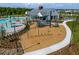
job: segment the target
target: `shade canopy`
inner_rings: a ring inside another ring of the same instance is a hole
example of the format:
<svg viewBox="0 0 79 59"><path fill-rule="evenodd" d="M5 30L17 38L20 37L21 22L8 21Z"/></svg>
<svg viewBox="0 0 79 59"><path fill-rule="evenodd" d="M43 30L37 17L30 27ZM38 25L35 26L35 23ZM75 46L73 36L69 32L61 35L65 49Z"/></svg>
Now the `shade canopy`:
<svg viewBox="0 0 79 59"><path fill-rule="evenodd" d="M26 10L25 14L27 15L28 14Z"/></svg>
<svg viewBox="0 0 79 59"><path fill-rule="evenodd" d="M42 17L43 15L39 12L37 15L38 17Z"/></svg>

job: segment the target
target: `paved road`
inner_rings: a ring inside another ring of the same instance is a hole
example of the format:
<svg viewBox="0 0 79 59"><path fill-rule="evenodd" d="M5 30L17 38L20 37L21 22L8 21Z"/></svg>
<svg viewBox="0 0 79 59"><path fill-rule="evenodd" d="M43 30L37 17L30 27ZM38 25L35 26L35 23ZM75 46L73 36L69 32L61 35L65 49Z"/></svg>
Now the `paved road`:
<svg viewBox="0 0 79 59"><path fill-rule="evenodd" d="M65 21L60 25L64 25L64 26L66 30L66 36L63 41L60 42L50 46L42 49L31 52L30 52L27 53L27 52L23 55L43 55L51 53L56 51L66 46L70 43L71 37L71 32L70 28L66 25L66 22L71 21L73 20L67 20Z"/></svg>

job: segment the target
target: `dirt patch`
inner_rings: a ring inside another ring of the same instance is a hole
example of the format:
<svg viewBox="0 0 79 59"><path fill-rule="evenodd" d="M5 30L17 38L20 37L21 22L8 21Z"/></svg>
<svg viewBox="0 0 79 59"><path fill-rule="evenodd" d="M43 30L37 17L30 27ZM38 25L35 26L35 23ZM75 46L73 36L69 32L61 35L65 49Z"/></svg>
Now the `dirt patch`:
<svg viewBox="0 0 79 59"><path fill-rule="evenodd" d="M24 52L28 52L40 49L50 46L53 44L55 44L60 41L64 39L66 32L64 26L60 25L62 26L57 27L53 27L52 25L51 29L49 26L41 27L41 28L36 26L36 24L34 24L30 27L32 28L27 32L22 35L21 36L20 38L22 39L20 41L24 50Z"/></svg>

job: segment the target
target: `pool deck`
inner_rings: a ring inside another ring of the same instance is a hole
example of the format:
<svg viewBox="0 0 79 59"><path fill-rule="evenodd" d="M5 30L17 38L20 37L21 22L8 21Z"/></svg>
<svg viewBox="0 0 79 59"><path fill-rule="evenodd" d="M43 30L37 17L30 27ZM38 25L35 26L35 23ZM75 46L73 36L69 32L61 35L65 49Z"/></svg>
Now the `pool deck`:
<svg viewBox="0 0 79 59"><path fill-rule="evenodd" d="M6 34L10 33L9 34L15 33L14 32L14 28L9 28L6 30ZM25 27L25 25L21 25L23 26L16 27L16 32L18 32L24 29Z"/></svg>

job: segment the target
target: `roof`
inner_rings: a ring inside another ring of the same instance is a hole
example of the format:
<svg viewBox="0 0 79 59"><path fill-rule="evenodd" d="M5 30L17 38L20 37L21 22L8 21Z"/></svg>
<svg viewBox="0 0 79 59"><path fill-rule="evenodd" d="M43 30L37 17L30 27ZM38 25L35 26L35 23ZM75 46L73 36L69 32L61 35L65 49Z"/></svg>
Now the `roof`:
<svg viewBox="0 0 79 59"><path fill-rule="evenodd" d="M46 9L38 10L40 9L35 9L33 10L29 12L28 11L28 15L33 16L38 16L39 12L42 16L46 16L50 15L50 11L52 11L51 14L52 16L57 15L59 15L57 11L52 9L53 10Z"/></svg>

